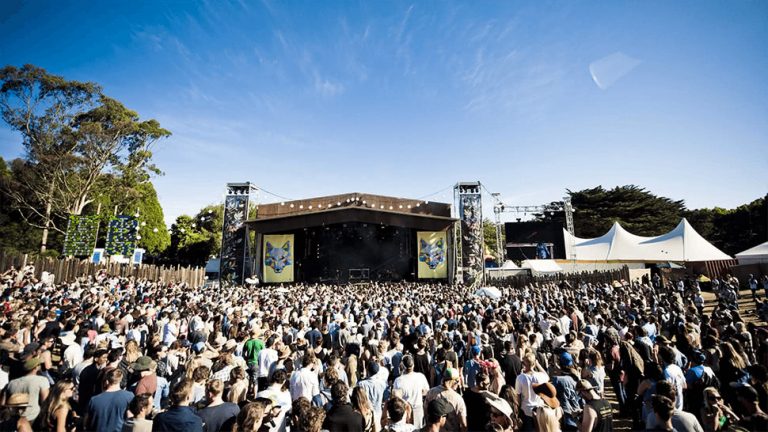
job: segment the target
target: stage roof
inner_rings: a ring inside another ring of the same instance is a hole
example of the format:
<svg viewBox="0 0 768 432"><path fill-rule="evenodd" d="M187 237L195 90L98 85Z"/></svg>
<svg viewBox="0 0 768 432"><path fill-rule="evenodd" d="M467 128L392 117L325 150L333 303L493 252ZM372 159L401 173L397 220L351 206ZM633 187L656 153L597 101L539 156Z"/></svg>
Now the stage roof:
<svg viewBox="0 0 768 432"><path fill-rule="evenodd" d="M273 204L259 206L257 218L247 222L250 228L259 233L271 233L291 231L304 228L334 224L356 222L397 226L428 231L440 231L450 227L457 220L450 217L450 204L436 203L366 194L352 193L346 194Z"/></svg>

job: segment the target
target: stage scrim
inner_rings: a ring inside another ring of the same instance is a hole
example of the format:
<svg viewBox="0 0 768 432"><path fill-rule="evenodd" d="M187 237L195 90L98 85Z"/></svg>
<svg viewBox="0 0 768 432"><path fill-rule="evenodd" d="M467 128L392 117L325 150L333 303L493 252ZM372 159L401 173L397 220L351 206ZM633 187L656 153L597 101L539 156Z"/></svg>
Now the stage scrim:
<svg viewBox="0 0 768 432"><path fill-rule="evenodd" d="M294 247L295 243L293 234L287 234L285 235L265 235L263 249L264 253L263 262L263 268L264 282L269 283L290 282L294 282Z"/></svg>
<svg viewBox="0 0 768 432"><path fill-rule="evenodd" d="M419 231L417 235L418 259L418 278L423 279L444 279L448 277L447 266L447 237L445 231L429 232Z"/></svg>

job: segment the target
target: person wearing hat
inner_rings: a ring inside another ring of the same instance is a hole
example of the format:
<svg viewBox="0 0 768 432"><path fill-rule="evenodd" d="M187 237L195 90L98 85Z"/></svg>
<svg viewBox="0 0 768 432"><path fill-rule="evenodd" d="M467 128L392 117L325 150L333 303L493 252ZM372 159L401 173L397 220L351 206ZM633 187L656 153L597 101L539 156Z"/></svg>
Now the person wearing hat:
<svg viewBox="0 0 768 432"><path fill-rule="evenodd" d="M512 419L513 413L513 409L506 400L492 393L485 393L485 401L488 407L489 413L489 423L483 430L500 430L505 432L513 430L514 423Z"/></svg>
<svg viewBox="0 0 768 432"><path fill-rule="evenodd" d="M384 395L388 387L388 372L386 368L382 368L376 360L372 359L367 362L366 369L368 376L364 379L358 382L357 386L364 389L372 406L375 424L381 424L383 412Z"/></svg>
<svg viewBox="0 0 768 432"><path fill-rule="evenodd" d="M705 364L706 360L706 354L700 350L696 349L691 352L691 367L686 371L685 376L687 388L686 393L687 397L685 402L688 410L694 412L702 406L703 400L702 400L704 389L708 387L720 388L720 384L719 380L712 369Z"/></svg>
<svg viewBox="0 0 768 432"><path fill-rule="evenodd" d="M559 369L554 371L551 380L557 392L557 397L563 409L563 425L570 429L576 429L578 422L577 416L581 411L581 400L576 389L577 383L581 375L574 362L572 355L567 351L562 351L558 357L558 361Z"/></svg>
<svg viewBox="0 0 768 432"><path fill-rule="evenodd" d="M29 395L22 393L16 393L9 396L2 405L2 408L9 411L8 418L4 421L0 422L0 431L9 431L32 432L32 427L30 422L23 414L25 410L29 407Z"/></svg>
<svg viewBox="0 0 768 432"><path fill-rule="evenodd" d="M537 431L546 432L555 432L560 430L560 421L563 415L563 411L557 396L557 392L553 384L548 382L533 384L533 390L544 403L535 409L534 414Z"/></svg>
<svg viewBox="0 0 768 432"><path fill-rule="evenodd" d="M158 379L155 373L158 364L148 356L141 356L131 365L132 371L139 373L140 377L134 392L137 395L145 393L155 395L158 385Z"/></svg>
<svg viewBox="0 0 768 432"><path fill-rule="evenodd" d="M413 424L418 428L423 427L424 409L423 400L430 388L426 377L422 373L414 371L414 358L409 354L404 356L401 362L404 372L394 380L393 388L402 390L404 399L411 405L413 414Z"/></svg>
<svg viewBox="0 0 768 432"><path fill-rule="evenodd" d="M582 419L579 425L579 432L612 432L612 408L609 402L601 398L590 381L583 379L578 382L577 389L585 402Z"/></svg>
<svg viewBox="0 0 768 432"><path fill-rule="evenodd" d="M451 407L451 411L447 416L444 426L441 430L456 431L467 431L467 412L466 405L460 394L456 391L460 384L460 373L458 369L452 368L447 368L443 374L443 383L429 390L425 398L425 402L428 406L433 401L438 399L443 400Z"/></svg>
<svg viewBox="0 0 768 432"><path fill-rule="evenodd" d="M40 368L40 357L33 357L24 361L23 368L25 375L19 378L10 381L5 390L0 398L0 402L5 402L6 395L13 395L19 393L27 394L29 398L29 405L25 411L24 416L30 423L34 423L41 410L41 405L48 397L50 385L47 378L38 375Z"/></svg>
<svg viewBox="0 0 768 432"><path fill-rule="evenodd" d="M446 399L438 398L428 402L426 413L426 425L421 430L421 432L438 432L442 430L446 424L447 417L453 410L452 406L448 403Z"/></svg>

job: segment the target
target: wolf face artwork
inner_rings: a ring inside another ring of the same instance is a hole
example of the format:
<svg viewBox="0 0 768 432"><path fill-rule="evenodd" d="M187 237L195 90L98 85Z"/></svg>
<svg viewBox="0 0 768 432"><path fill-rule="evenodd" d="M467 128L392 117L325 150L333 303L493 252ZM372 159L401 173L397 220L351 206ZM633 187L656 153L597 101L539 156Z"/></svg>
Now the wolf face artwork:
<svg viewBox="0 0 768 432"><path fill-rule="evenodd" d="M440 239L433 242L428 242L422 239L420 243L419 261L428 265L430 269L434 270L434 269L445 261L445 251L443 239Z"/></svg>
<svg viewBox="0 0 768 432"><path fill-rule="evenodd" d="M275 247L269 242L266 243L265 265L273 269L274 273L281 273L285 267L292 264L291 257L291 250L290 241L286 241L282 247Z"/></svg>

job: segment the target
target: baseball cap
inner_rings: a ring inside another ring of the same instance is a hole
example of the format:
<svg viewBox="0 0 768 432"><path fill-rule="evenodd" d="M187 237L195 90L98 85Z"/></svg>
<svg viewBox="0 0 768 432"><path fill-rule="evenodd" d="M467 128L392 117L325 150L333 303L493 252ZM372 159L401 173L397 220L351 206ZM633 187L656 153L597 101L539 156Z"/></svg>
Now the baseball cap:
<svg viewBox="0 0 768 432"><path fill-rule="evenodd" d="M446 368L446 369L443 374L443 381L450 381L457 380L460 378L460 374L458 370L459 369L451 368Z"/></svg>
<svg viewBox="0 0 768 432"><path fill-rule="evenodd" d="M427 414L429 423L433 424L438 422L440 418L446 416L452 412L453 410L450 404L443 398L437 398L431 401L430 401L427 407Z"/></svg>
<svg viewBox="0 0 768 432"><path fill-rule="evenodd" d="M561 368L569 367L573 365L574 363L572 355L569 352L565 351L560 354L559 359L559 364Z"/></svg>

